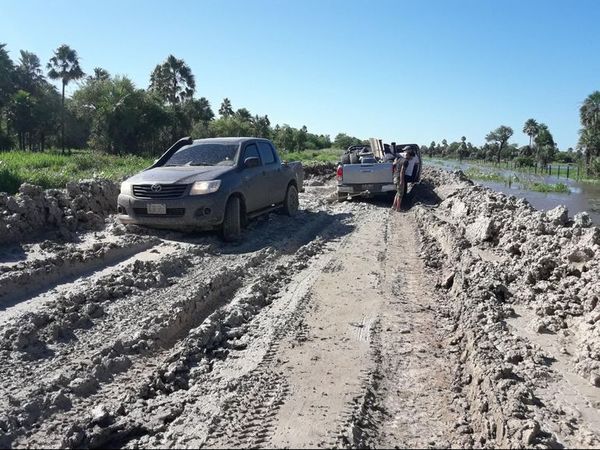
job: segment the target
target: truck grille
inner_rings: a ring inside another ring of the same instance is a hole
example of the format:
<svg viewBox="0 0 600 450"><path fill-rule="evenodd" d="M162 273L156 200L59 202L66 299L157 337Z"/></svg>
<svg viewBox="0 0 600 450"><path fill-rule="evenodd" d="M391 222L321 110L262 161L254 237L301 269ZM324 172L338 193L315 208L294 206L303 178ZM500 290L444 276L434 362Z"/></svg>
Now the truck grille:
<svg viewBox="0 0 600 450"><path fill-rule="evenodd" d="M133 195L138 198L157 199L177 198L182 196L186 189L187 185L183 184L146 184L142 185L133 185Z"/></svg>
<svg viewBox="0 0 600 450"><path fill-rule="evenodd" d="M185 213L185 208L166 208L166 214L148 214L148 213L146 208L133 208L135 214L139 216L154 217L182 217Z"/></svg>

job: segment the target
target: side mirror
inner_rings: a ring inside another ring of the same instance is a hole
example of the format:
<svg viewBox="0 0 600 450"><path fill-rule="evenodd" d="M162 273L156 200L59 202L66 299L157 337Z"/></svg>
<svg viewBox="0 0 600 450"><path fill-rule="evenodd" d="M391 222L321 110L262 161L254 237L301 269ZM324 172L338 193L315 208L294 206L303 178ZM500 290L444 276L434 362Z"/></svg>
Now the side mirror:
<svg viewBox="0 0 600 450"><path fill-rule="evenodd" d="M252 168L257 167L260 165L260 161L258 157L249 157L244 160L244 167L247 168Z"/></svg>

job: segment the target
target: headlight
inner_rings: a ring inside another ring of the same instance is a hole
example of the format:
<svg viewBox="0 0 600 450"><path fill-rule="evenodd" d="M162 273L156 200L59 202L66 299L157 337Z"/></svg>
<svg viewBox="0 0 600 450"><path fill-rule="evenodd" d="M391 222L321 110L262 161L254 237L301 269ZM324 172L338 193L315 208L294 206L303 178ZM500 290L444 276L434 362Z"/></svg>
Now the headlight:
<svg viewBox="0 0 600 450"><path fill-rule="evenodd" d="M126 195L133 196L132 189L132 184L129 182L122 182L121 184L121 188L120 193L124 195Z"/></svg>
<svg viewBox="0 0 600 450"><path fill-rule="evenodd" d="M212 181L203 181L195 182L192 186L190 191L190 195L200 195L212 193L216 192L220 188L221 180L214 180Z"/></svg>

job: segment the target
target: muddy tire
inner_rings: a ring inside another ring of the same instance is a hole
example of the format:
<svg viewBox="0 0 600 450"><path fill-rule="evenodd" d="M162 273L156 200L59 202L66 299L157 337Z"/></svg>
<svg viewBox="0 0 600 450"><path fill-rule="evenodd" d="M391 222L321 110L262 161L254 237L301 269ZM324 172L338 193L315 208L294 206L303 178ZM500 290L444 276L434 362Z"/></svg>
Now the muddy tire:
<svg viewBox="0 0 600 450"><path fill-rule="evenodd" d="M298 189L293 185L289 185L286 194L284 201L283 208L286 215L292 216L296 215L298 211L299 206Z"/></svg>
<svg viewBox="0 0 600 450"><path fill-rule="evenodd" d="M240 199L237 197L233 197L228 200L225 211L221 234L224 241L229 242L238 241L241 236L241 226L242 224Z"/></svg>

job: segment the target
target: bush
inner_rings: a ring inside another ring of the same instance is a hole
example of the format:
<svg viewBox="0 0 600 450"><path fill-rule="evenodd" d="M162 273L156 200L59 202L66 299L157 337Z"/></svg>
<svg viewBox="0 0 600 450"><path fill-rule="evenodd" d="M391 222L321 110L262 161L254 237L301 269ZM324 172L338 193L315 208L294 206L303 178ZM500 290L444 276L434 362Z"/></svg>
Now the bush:
<svg viewBox="0 0 600 450"><path fill-rule="evenodd" d="M0 151L4 150L8 150L14 148L15 144L14 140L8 135L1 131L0 132Z"/></svg>
<svg viewBox="0 0 600 450"><path fill-rule="evenodd" d="M520 156L514 159L514 163L516 167L532 167L536 164L533 158L524 156Z"/></svg>
<svg viewBox="0 0 600 450"><path fill-rule="evenodd" d="M18 175L5 166L5 164L0 161L0 192L4 192L13 193L17 192L22 182Z"/></svg>

